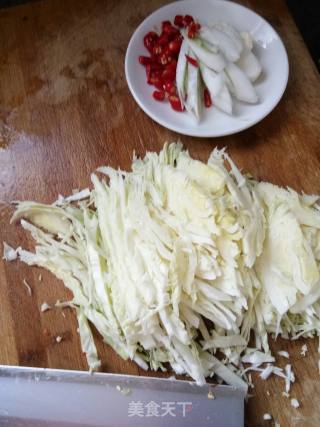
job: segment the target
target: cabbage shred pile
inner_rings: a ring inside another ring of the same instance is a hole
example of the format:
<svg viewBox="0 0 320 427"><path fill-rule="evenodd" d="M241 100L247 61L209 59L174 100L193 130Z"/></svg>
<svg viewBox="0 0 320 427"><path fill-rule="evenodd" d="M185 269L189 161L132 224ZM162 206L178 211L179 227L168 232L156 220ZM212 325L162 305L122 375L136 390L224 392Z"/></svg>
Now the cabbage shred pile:
<svg viewBox="0 0 320 427"><path fill-rule="evenodd" d="M103 167L91 176L93 188L65 199L61 196L52 206L26 201L18 203L13 220L21 219L22 226L31 233L36 242L35 254L18 248L18 257L27 264L41 266L49 270L73 292L73 299L70 303L76 310L81 341L90 369L98 369L100 363L90 327L91 322L106 342L124 359L133 359L140 367L165 370L168 365L178 374L187 374L199 384L205 383L205 377L216 375L228 383L246 390L247 385L243 378L243 362L251 362L256 369L262 362L274 362L268 343L268 332L287 338L309 337L320 333L319 277L320 245L320 215L317 196L298 195L295 191L256 181L242 174L224 150L214 150L206 164L191 158L180 143L166 145L159 154L148 152L144 159L133 158L132 173ZM252 330L255 338L254 348L247 347Z"/></svg>

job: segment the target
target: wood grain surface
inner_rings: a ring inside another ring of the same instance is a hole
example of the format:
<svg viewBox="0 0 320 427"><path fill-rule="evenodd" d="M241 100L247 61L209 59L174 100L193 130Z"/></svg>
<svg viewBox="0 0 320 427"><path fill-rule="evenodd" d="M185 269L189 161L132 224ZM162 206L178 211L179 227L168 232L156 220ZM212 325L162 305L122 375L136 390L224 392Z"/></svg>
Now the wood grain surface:
<svg viewBox="0 0 320 427"><path fill-rule="evenodd" d="M67 195L74 189L90 186L90 174L96 167L106 164L124 169L129 168L133 150L142 155L147 150L160 150L164 142L181 139L195 157L205 161L215 145L226 147L241 168L250 172L257 178L310 193L320 193L320 89L319 76L283 0L250 0L241 2L266 18L283 38L289 56L290 74L288 87L281 102L267 118L252 128L239 134L215 139L202 139L180 136L153 122L137 105L129 93L124 74L124 57L129 39L137 25L150 13L166 2L161 0L62 0L49 0L36 2L0 11L0 243L4 240L14 246L32 247L32 243L19 226L9 225L12 209L7 202L26 199L48 202L54 201L59 193ZM17 262L9 263L0 260L0 363L5 364L74 369L87 369L80 347L75 316L73 311L56 309L41 314L39 307L45 300L48 304L71 297L64 286L49 273L38 268L30 268ZM278 341L271 344L274 350L289 350L297 378L290 394L300 400L302 406L297 410L290 407L290 400L282 396L283 380L272 378L264 382L253 375L255 387L247 405L246 416L248 426L274 425L262 420L262 414L269 411L281 426L301 426L316 427L320 425L320 379L318 368L317 340L309 340L307 357L300 356L301 342ZM102 358L104 372L142 374L134 363L124 362L97 337L96 341ZM24 277L33 289L31 298L23 284ZM61 343L54 341L57 335L64 337ZM279 360L282 367L287 360Z"/></svg>

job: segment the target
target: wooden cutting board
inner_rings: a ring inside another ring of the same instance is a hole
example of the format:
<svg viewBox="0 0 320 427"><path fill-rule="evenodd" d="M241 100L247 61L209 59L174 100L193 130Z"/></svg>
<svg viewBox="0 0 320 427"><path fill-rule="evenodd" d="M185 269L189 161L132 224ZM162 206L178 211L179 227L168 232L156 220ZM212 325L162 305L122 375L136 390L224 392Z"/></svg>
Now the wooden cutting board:
<svg viewBox="0 0 320 427"><path fill-rule="evenodd" d="M164 142L181 139L195 157L205 160L215 146L226 147L241 168L250 172L257 178L310 193L320 193L320 135L319 128L320 106L320 89L319 76L283 0L250 0L241 2L266 18L280 34L288 51L290 70L289 84L283 99L271 114L259 124L237 135L214 139L202 139L180 136L158 125L143 113L130 95L124 76L124 57L131 34L140 22L150 13L166 2L161 0L117 0L113 1L83 0L47 0L0 11L0 243L3 239L14 246L21 244L31 248L31 242L19 226L8 225L12 210L7 202L26 199L52 203L59 193L67 195L74 189L90 186L90 173L97 167L104 164L129 169L133 150L142 155L147 150L160 150ZM63 284L41 269L27 267L17 262L7 263L0 261L0 363L6 364L73 369L86 369L86 363L80 349L75 316L71 310L65 310L65 318L59 308L40 314L39 307L44 302L53 303L70 297ZM307 357L300 356L302 341L291 343L279 340L271 347L289 351L297 378L291 394L302 402L299 410L290 407L290 401L281 394L284 389L283 379L273 379L263 382L253 375L255 387L247 406L247 426L268 426L262 419L263 412L270 412L282 426L318 426L320 414L320 377L318 371L317 340L309 340ZM105 372L142 374L134 363L124 362L97 338ZM23 279L32 287L32 297L28 295ZM55 341L57 335L64 337L60 344ZM282 367L286 360L278 360Z"/></svg>

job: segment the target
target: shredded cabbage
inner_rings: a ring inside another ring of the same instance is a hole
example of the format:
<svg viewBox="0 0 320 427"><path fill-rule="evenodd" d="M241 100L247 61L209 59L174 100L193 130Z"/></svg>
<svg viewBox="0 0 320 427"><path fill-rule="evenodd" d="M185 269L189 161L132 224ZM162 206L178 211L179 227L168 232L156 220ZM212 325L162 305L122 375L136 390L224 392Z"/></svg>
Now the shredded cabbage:
<svg viewBox="0 0 320 427"><path fill-rule="evenodd" d="M36 242L35 253L18 248L16 253L23 262L44 267L60 278L73 293L73 299L69 304L76 309L82 348L86 355L90 369L97 369L101 365L89 324L94 325L104 339L122 358L135 360L141 367L166 370L168 365L178 374L186 373L200 384L205 383L205 377L216 375L228 383L247 390L245 370L242 363L248 363L266 379L272 373L285 378L287 391L294 378L290 364L283 370L272 365L275 360L268 347L268 333L295 338L300 336L309 337L320 333L319 274L320 250L320 214L316 196L300 195L290 189L286 190L267 183L259 183L242 174L224 150L215 149L206 164L191 158L179 143L166 145L160 153L147 153L144 159L133 158L132 172L117 171L109 167L100 168L92 177L93 188L67 198L60 197L58 203L48 205L32 202L19 202L12 221L21 220L22 227L31 233ZM248 347L251 330L255 335L255 348ZM257 367L268 362L266 369ZM5 245L6 258L11 257Z"/></svg>

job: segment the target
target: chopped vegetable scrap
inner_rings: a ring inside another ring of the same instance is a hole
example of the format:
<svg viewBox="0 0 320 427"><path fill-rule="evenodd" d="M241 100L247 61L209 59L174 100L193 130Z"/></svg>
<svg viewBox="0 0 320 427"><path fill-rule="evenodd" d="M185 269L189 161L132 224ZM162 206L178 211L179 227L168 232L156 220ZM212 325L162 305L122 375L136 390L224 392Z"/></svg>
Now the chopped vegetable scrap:
<svg viewBox="0 0 320 427"><path fill-rule="evenodd" d="M296 398L292 398L291 401L291 406L297 409L298 408L300 407L300 403L299 402Z"/></svg>
<svg viewBox="0 0 320 427"><path fill-rule="evenodd" d="M9 245L5 242L3 242L3 259L6 261L12 261L17 259L18 257L18 249L16 249L16 250Z"/></svg>
<svg viewBox="0 0 320 427"><path fill-rule="evenodd" d="M305 344L303 344L301 348L301 352L300 353L302 357L305 357L308 350L307 345Z"/></svg>
<svg viewBox="0 0 320 427"><path fill-rule="evenodd" d="M23 279L23 283L27 290L29 296L31 297L32 295L32 289L28 282L27 283L26 279Z"/></svg>
<svg viewBox="0 0 320 427"><path fill-rule="evenodd" d="M286 351L278 351L278 355L286 358L289 359L289 353Z"/></svg>
<svg viewBox="0 0 320 427"><path fill-rule="evenodd" d="M265 413L263 416L263 420L272 420L272 416L268 413Z"/></svg>
<svg viewBox="0 0 320 427"><path fill-rule="evenodd" d="M43 312L47 311L51 309L51 307L48 303L44 302L44 304L43 302L40 308L41 312Z"/></svg>

